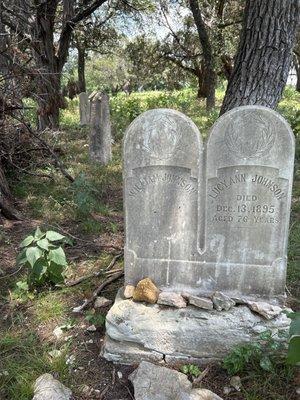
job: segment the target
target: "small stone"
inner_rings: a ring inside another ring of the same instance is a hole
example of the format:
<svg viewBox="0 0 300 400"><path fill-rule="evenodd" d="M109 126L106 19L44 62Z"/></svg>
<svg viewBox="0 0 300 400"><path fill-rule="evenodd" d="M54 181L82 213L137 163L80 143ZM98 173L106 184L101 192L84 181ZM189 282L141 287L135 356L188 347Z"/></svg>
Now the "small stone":
<svg viewBox="0 0 300 400"><path fill-rule="evenodd" d="M57 338L55 339L61 339L64 333L64 332L61 326L56 327L53 331L53 335Z"/></svg>
<svg viewBox="0 0 300 400"><path fill-rule="evenodd" d="M278 306L273 305L266 302L252 302L248 301L247 304L251 310L261 315L268 320L270 320L274 318L279 315L282 311L282 308Z"/></svg>
<svg viewBox="0 0 300 400"><path fill-rule="evenodd" d="M190 304L202 309L212 310L213 308L213 303L211 299L195 296L191 295L189 298L189 302Z"/></svg>
<svg viewBox="0 0 300 400"><path fill-rule="evenodd" d="M238 376L233 376L230 380L230 384L236 391L240 391L241 389L242 384L241 382L241 378Z"/></svg>
<svg viewBox="0 0 300 400"><path fill-rule="evenodd" d="M131 285L126 285L124 289L124 297L127 299L129 299L133 297L134 289L135 291L135 286Z"/></svg>
<svg viewBox="0 0 300 400"><path fill-rule="evenodd" d="M112 301L108 299L105 297L97 297L94 303L94 307L95 309L102 308L106 307L112 304Z"/></svg>
<svg viewBox="0 0 300 400"><path fill-rule="evenodd" d="M223 393L226 395L230 394L232 392L232 388L225 386L223 389Z"/></svg>
<svg viewBox="0 0 300 400"><path fill-rule="evenodd" d="M296 389L296 394L300 395L300 387L299 387L297 388Z"/></svg>
<svg viewBox="0 0 300 400"><path fill-rule="evenodd" d="M90 325L89 328L88 326L86 330L89 332L95 332L97 329L95 325Z"/></svg>
<svg viewBox="0 0 300 400"><path fill-rule="evenodd" d="M51 374L43 374L35 381L34 388L34 395L33 400L70 400L72 395L71 390L66 387L60 382L54 378Z"/></svg>
<svg viewBox="0 0 300 400"><path fill-rule="evenodd" d="M159 295L157 303L163 305L179 308L185 308L187 305L185 300L184 299L181 295L174 292L161 292Z"/></svg>
<svg viewBox="0 0 300 400"><path fill-rule="evenodd" d="M152 304L156 303L158 299L159 294L159 290L151 280L150 278L145 278L138 283L134 291L133 296L133 300L141 302L146 302Z"/></svg>
<svg viewBox="0 0 300 400"><path fill-rule="evenodd" d="M235 306L236 302L223 293L218 291L217 291L213 293L212 300L215 308L217 311L221 311L223 310L228 311L233 307Z"/></svg>
<svg viewBox="0 0 300 400"><path fill-rule="evenodd" d="M123 378L123 375L121 371L118 371L117 374L118 378L121 379Z"/></svg>
<svg viewBox="0 0 300 400"><path fill-rule="evenodd" d="M220 397L211 391L206 389L193 389L189 397L189 400L223 400Z"/></svg>

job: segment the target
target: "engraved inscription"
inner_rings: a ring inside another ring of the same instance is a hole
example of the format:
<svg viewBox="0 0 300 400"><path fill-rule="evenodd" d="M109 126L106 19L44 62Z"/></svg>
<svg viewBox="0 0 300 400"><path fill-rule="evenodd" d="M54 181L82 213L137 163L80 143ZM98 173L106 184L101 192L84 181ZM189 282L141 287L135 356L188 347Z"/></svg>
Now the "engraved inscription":
<svg viewBox="0 0 300 400"><path fill-rule="evenodd" d="M154 173L150 175L145 174L139 177L138 181L134 183L128 192L130 197L134 197L140 193L144 192L147 187L151 185L155 185L159 183L170 184L175 185L180 188L184 190L189 194L196 193L197 191L196 187L192 184L185 178L178 174L171 173L167 172L160 172L158 173Z"/></svg>

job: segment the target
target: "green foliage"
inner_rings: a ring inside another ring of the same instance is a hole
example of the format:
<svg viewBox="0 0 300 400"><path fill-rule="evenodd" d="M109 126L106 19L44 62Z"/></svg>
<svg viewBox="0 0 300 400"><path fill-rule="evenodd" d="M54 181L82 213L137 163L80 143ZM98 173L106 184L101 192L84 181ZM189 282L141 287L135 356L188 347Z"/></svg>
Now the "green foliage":
<svg viewBox="0 0 300 400"><path fill-rule="evenodd" d="M27 282L18 282L18 288L24 291L42 285L46 283L57 284L64 282L64 273L67 266L67 260L63 249L62 244L66 243L66 237L57 232L49 230L50 231L42 232L38 226L36 230L32 235L27 236L20 244L21 250L17 258L17 264L26 266L28 271Z"/></svg>
<svg viewBox="0 0 300 400"><path fill-rule="evenodd" d="M96 326L97 327L104 327L106 318L105 315L99 314L100 313L95 313L95 310L90 310L86 312L85 319L91 324Z"/></svg>
<svg viewBox="0 0 300 400"><path fill-rule="evenodd" d="M74 198L74 203L76 204L78 211L80 215L86 215L90 213L95 207L97 202L96 197L97 191L89 180L84 173L80 173L76 178L72 185L72 189Z"/></svg>
<svg viewBox="0 0 300 400"><path fill-rule="evenodd" d="M289 343L287 356L287 360L288 364L295 365L300 365L300 312L295 312L288 315L292 320L290 327L289 334Z"/></svg>
<svg viewBox="0 0 300 400"><path fill-rule="evenodd" d="M268 330L260 334L258 341L238 346L232 350L232 352L223 359L223 367L232 375L245 372L246 369L261 369L269 372L273 372L277 363L279 362L280 352L282 352L286 349L285 341L279 340L275 338L271 331ZM280 334L284 337L284 331Z"/></svg>
<svg viewBox="0 0 300 400"><path fill-rule="evenodd" d="M201 371L197 365L191 364L186 364L182 366L181 365L180 370L181 372L189 376L195 377L195 378L199 376L201 372Z"/></svg>

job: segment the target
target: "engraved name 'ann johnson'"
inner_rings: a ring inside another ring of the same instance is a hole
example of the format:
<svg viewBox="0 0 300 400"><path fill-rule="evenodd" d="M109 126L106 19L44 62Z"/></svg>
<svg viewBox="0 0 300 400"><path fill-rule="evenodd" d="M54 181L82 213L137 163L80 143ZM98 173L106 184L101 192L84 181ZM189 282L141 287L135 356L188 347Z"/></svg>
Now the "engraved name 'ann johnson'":
<svg viewBox="0 0 300 400"><path fill-rule="evenodd" d="M280 200L286 197L286 194L280 186L273 180L267 177L258 174L254 175L248 175L244 173L243 174L239 174L225 178L219 179L218 183L213 186L208 195L209 197L214 199L218 197L222 192L229 189L234 185L241 183L251 182L255 185L263 185L268 190L274 194L274 197Z"/></svg>
<svg viewBox="0 0 300 400"><path fill-rule="evenodd" d="M147 186L159 183L173 184L183 189L189 194L197 192L196 188L186 179L179 175L170 173L156 173L149 176L144 176L140 177L137 183L135 183L129 191L129 196L134 197L139 193L143 192Z"/></svg>

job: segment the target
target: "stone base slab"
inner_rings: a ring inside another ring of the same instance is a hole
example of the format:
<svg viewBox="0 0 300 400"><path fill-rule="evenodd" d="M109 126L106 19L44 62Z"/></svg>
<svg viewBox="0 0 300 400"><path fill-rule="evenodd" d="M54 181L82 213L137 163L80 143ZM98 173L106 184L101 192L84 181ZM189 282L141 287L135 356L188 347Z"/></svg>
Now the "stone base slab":
<svg viewBox="0 0 300 400"><path fill-rule="evenodd" d="M135 302L131 299L127 300L122 297L123 289L119 289L115 303L108 313L106 319L106 338L101 354L108 360L122 364L135 364L143 360L155 362L163 361L172 364L179 362L196 362L202 365L213 360L220 360L232 350L235 346L252 341L257 339L259 334L268 329L275 333L279 330L287 330L290 324L290 319L283 313L271 320L266 320L259 315L254 313L245 305L237 306L228 311L204 310L191 306L181 309Z"/></svg>

